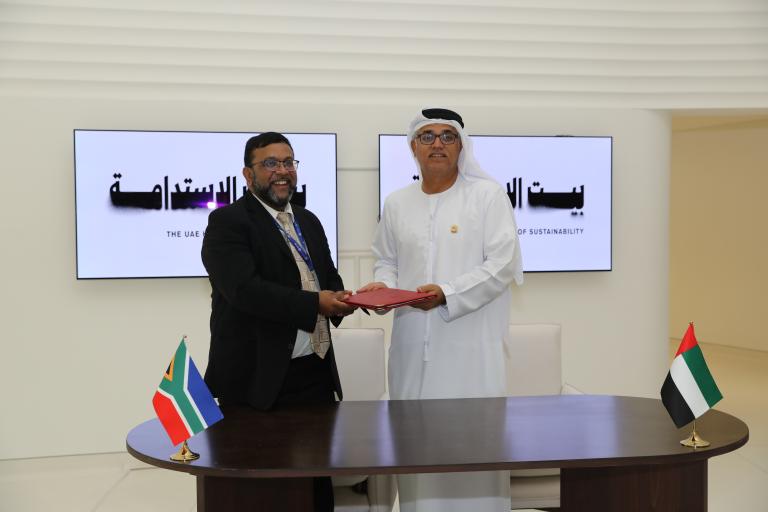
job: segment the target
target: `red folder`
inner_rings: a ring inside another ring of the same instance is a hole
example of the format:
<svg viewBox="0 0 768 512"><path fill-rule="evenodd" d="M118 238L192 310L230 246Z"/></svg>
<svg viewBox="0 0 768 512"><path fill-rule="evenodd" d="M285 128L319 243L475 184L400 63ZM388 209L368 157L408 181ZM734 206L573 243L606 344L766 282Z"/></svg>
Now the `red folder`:
<svg viewBox="0 0 768 512"><path fill-rule="evenodd" d="M424 302L436 296L433 292L418 292L392 288L383 288L377 290L362 292L349 296L344 302L367 309L395 308Z"/></svg>

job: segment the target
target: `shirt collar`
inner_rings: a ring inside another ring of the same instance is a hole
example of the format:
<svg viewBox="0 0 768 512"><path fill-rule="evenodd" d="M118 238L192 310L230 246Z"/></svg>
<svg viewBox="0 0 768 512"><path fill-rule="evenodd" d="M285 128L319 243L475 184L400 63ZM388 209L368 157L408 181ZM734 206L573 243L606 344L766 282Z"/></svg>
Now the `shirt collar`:
<svg viewBox="0 0 768 512"><path fill-rule="evenodd" d="M277 215L282 212L275 209L269 205L251 191L249 191L253 197L257 199L264 207L267 211L273 218L273 219L277 220ZM293 214L291 204L289 201L284 211L285 212L290 214L293 219Z"/></svg>

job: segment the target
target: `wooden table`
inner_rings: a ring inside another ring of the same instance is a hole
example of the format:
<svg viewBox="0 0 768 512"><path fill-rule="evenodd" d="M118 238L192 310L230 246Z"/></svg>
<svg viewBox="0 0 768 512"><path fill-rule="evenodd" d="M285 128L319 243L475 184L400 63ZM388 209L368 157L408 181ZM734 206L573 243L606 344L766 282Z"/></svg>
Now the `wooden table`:
<svg viewBox="0 0 768 512"><path fill-rule="evenodd" d="M398 401L343 402L335 405L292 408L264 413L245 408L226 408L225 419L189 441L190 448L201 456L191 463L173 463L167 458L176 451L156 418L134 428L127 436L127 451L140 460L165 469L187 472L197 477L198 512L226 512L238 510L311 510L313 476L332 475L457 472L505 469L561 468L561 507L563 511L705 511L707 507L707 459L734 450L747 443L749 429L741 420L720 411L710 411L697 421L697 431L712 444L709 448L694 450L678 444L689 432L676 429L659 400L630 397L580 395L529 397Z"/></svg>

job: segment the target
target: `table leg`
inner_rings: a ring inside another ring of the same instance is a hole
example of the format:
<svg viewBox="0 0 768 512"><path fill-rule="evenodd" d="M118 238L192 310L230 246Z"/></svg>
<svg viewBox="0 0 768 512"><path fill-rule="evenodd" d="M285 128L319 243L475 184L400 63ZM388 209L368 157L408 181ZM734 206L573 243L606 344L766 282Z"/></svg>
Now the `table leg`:
<svg viewBox="0 0 768 512"><path fill-rule="evenodd" d="M561 512L599 511L604 512L669 512L675 511L698 512L707 512L707 460L686 463L596 468L579 468L561 469Z"/></svg>
<svg viewBox="0 0 768 512"><path fill-rule="evenodd" d="M197 512L239 512L246 511L250 512L267 511L299 511L304 512L313 510L313 478L231 478L204 476L197 476Z"/></svg>

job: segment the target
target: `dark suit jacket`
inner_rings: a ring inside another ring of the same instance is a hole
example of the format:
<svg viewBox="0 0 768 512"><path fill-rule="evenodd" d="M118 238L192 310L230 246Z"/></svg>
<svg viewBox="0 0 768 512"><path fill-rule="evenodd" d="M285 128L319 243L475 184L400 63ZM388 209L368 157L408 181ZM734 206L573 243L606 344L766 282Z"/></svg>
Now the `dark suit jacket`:
<svg viewBox="0 0 768 512"><path fill-rule="evenodd" d="M299 272L292 254L269 212L249 192L231 205L212 211L202 245L202 259L212 285L211 340L208 366L205 373L205 380L214 395L229 402L248 403L257 409L268 409L273 405L282 386L291 358L298 329L314 332L319 305L318 293L302 291ZM320 221L308 210L292 204L294 216L302 231L322 290L344 290L342 281L332 261L326 237ZM326 355L336 392L340 400L342 394L332 346ZM333 318L337 326L342 318Z"/></svg>

